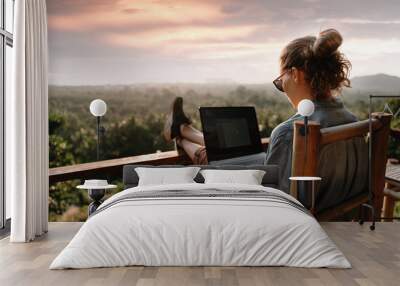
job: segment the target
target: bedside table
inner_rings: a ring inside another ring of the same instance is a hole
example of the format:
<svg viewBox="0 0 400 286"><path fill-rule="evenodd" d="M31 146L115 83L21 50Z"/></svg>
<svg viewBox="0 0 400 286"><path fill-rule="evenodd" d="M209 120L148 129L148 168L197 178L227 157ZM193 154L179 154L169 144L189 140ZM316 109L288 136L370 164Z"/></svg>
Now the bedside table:
<svg viewBox="0 0 400 286"><path fill-rule="evenodd" d="M303 189L306 193L311 192L311 204L310 211L313 215L315 211L315 194L316 186L317 182L321 181L323 179L321 177L301 176L298 176L294 177L290 177L289 180L293 181L296 183L296 187L298 191Z"/></svg>
<svg viewBox="0 0 400 286"><path fill-rule="evenodd" d="M102 200L105 194L107 189L112 189L117 187L116 185L112 185L108 184L107 180L85 180L84 184L82 185L77 186L78 189L86 189L88 192L89 197L93 200L92 201L88 207L88 216L89 216L96 211L103 201Z"/></svg>

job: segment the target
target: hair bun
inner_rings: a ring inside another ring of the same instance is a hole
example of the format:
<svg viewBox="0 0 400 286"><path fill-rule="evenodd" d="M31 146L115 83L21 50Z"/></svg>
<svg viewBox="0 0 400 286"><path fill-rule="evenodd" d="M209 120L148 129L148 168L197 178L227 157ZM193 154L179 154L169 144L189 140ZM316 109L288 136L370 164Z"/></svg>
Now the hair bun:
<svg viewBox="0 0 400 286"><path fill-rule="evenodd" d="M315 56L320 58L327 57L331 55L335 52L336 52L340 45L341 45L343 40L342 37L338 31L334 29L328 29L321 32L320 33L313 46L313 52Z"/></svg>

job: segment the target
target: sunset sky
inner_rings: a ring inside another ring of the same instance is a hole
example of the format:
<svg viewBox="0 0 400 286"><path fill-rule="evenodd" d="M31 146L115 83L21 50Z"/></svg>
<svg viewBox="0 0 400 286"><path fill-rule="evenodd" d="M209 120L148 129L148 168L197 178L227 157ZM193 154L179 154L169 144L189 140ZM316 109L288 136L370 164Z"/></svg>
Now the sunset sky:
<svg viewBox="0 0 400 286"><path fill-rule="evenodd" d="M280 51L291 39L307 35L317 35L319 31L328 28L337 28L345 39L341 49L354 65L350 76L384 73L400 76L400 0L384 1L360 0L355 1L293 0L269 1L246 0L233 1L205 0L142 1L126 0L47 0L49 32L50 66L50 83L64 85L125 84L138 83L217 82L270 83L279 73L278 62Z"/></svg>

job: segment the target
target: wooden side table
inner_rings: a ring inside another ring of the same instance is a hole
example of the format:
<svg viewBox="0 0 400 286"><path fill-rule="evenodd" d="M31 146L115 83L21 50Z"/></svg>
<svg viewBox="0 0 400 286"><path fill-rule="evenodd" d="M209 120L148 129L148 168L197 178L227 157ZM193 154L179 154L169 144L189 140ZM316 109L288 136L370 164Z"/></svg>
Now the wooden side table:
<svg viewBox="0 0 400 286"><path fill-rule="evenodd" d="M321 177L303 176L298 176L294 177L289 177L290 180L295 182L296 184L297 191L302 190L306 192L311 192L311 204L310 211L313 215L315 212L315 196L316 186L317 182L322 181Z"/></svg>
<svg viewBox="0 0 400 286"><path fill-rule="evenodd" d="M400 165L397 161L393 163L389 161L390 163L386 166L386 170L385 179L386 185L384 191L383 215L384 221L393 221L393 219L399 219L398 217L394 217L394 211L395 203L400 200Z"/></svg>
<svg viewBox="0 0 400 286"><path fill-rule="evenodd" d="M88 216L89 216L96 211L98 207L103 203L102 198L103 198L105 194L107 189L112 189L118 187L115 185L111 185L107 183L107 180L85 180L84 184L82 185L77 186L78 189L86 189L88 192L89 197L93 200L92 201L88 207Z"/></svg>

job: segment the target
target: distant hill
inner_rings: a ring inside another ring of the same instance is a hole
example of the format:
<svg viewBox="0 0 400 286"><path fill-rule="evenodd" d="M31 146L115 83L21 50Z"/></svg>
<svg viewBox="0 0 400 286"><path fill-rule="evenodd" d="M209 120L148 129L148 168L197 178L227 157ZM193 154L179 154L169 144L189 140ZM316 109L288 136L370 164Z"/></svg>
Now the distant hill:
<svg viewBox="0 0 400 286"><path fill-rule="evenodd" d="M400 94L400 77L383 74L376 74L374 75L362 76L351 78L351 93L365 93L367 92L373 94Z"/></svg>
<svg viewBox="0 0 400 286"><path fill-rule="evenodd" d="M107 85L79 86L67 86L49 85L49 97L53 98L66 96L84 98L93 98L97 97L101 94L106 99L113 99L131 97L137 101L139 96L143 96L147 97L152 95L169 96L170 100L175 96L193 95L195 98L204 97L225 97L236 93L249 95L254 94L262 95L263 98L271 98L286 101L285 97L281 96L272 83L254 84L236 83L232 82L214 83L209 82L207 83L150 83L123 85ZM400 77L384 74L377 74L373 75L361 76L351 78L351 88L344 88L343 93L347 100L367 100L369 94L383 95L381 94L400 95Z"/></svg>

